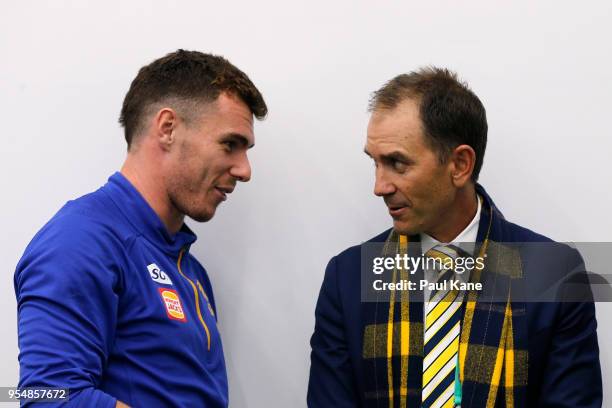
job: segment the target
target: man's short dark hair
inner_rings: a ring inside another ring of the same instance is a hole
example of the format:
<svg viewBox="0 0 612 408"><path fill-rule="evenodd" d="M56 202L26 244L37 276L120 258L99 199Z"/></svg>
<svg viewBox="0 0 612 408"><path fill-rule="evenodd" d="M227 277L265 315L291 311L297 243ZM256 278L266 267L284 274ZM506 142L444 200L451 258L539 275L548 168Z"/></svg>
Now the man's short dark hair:
<svg viewBox="0 0 612 408"><path fill-rule="evenodd" d="M471 180L476 181L482 166L486 145L488 128L485 108L479 99L469 88L466 83L460 81L455 73L446 69L434 67L427 67L405 74L399 75L388 82L380 89L373 93L369 106L369 111L392 110L405 100L409 98L416 100L419 104L420 115L426 140L433 149L437 152L441 162L445 163L451 151L463 143L473 148L476 154L476 160Z"/></svg>
<svg viewBox="0 0 612 408"><path fill-rule="evenodd" d="M179 49L141 68L132 82L124 100L119 120L125 131L125 137L129 149L134 139L143 129L145 117L152 113L150 108L161 108L158 103L170 103L178 108L177 112L188 123L194 111L200 105L214 102L223 91L242 100L257 119L263 119L267 113L267 106L261 94L245 73L233 65L223 57L196 51L188 51Z"/></svg>

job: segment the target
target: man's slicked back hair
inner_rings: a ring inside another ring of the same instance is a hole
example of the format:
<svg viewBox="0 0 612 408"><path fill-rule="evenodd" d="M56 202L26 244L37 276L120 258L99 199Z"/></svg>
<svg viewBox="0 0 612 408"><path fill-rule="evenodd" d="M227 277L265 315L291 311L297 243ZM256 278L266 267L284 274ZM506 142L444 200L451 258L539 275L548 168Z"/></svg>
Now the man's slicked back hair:
<svg viewBox="0 0 612 408"><path fill-rule="evenodd" d="M419 110L426 141L437 153L442 163L446 162L451 151L459 145L466 144L473 148L476 154L476 160L472 176L473 182L477 181L483 162L486 147L488 127L485 108L479 99L469 88L466 83L460 81L455 73L446 69L434 67L426 67L406 74L401 74L389 81L380 89L373 93L369 106L369 112L377 111L392 110L407 99L414 99L419 105Z"/></svg>
<svg viewBox="0 0 612 408"><path fill-rule="evenodd" d="M245 73L233 65L223 57L196 51L188 51L179 49L141 68L132 82L123 102L119 122L124 128L126 141L129 149L135 137L144 130L144 122L153 107L161 108L160 103L170 103L181 108L182 112L177 112L188 123L193 110L202 105L214 102L223 91L242 100L257 119L263 119L267 113L267 106L261 94Z"/></svg>

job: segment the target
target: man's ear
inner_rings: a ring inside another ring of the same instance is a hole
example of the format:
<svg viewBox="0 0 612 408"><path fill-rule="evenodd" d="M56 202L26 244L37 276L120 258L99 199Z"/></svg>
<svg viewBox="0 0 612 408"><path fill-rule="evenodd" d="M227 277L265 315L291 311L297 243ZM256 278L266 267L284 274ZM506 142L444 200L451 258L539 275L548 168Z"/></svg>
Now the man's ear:
<svg viewBox="0 0 612 408"><path fill-rule="evenodd" d="M449 159L451 166L451 180L455 187L460 188L466 185L471 179L475 164L476 156L474 149L468 145L463 144L457 147L452 151Z"/></svg>
<svg viewBox="0 0 612 408"><path fill-rule="evenodd" d="M175 141L175 131L178 126L179 118L175 111L170 108L162 108L156 113L154 120L154 126L156 138L163 150L169 150Z"/></svg>

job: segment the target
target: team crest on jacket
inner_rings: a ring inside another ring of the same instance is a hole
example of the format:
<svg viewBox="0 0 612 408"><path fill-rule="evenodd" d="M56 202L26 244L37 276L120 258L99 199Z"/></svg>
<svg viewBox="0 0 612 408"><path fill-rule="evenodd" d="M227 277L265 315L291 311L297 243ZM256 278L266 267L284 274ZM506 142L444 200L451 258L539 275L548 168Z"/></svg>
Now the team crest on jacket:
<svg viewBox="0 0 612 408"><path fill-rule="evenodd" d="M167 315L170 319L186 322L186 317L177 292L175 290L163 288L158 289L164 303L166 309Z"/></svg>

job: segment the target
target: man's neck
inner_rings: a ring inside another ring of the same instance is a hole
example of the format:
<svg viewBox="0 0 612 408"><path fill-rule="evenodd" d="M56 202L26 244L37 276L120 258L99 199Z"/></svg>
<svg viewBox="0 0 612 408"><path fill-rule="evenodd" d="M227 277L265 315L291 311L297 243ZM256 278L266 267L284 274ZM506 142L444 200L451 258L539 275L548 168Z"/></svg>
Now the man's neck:
<svg viewBox="0 0 612 408"><path fill-rule="evenodd" d="M184 215L177 211L169 201L167 195L163 190L163 183L160 178L154 175L155 169L147 169L148 163L142 163L136 157L128 155L120 171L125 178L132 184L158 216L165 226L170 235L177 233L183 225ZM139 163L134 162L139 161Z"/></svg>
<svg viewBox="0 0 612 408"><path fill-rule="evenodd" d="M436 230L424 232L438 241L444 243L448 243L454 240L469 224L473 219L476 214L478 207L478 198L476 194L474 185L471 184L458 191L455 201L449 210L444 214L443 218L444 222Z"/></svg>

